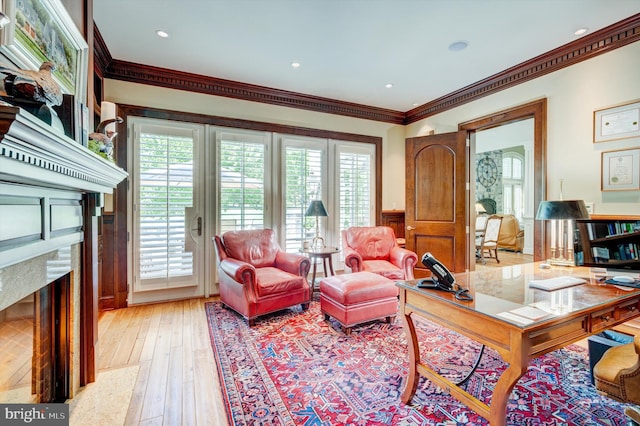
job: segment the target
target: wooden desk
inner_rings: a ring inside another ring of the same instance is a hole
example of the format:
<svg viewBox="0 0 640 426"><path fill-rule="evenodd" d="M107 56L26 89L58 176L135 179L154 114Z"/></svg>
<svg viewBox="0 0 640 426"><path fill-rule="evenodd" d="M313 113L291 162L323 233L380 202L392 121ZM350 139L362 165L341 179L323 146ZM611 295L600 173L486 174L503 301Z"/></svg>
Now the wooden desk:
<svg viewBox="0 0 640 426"><path fill-rule="evenodd" d="M598 282L588 268L553 267L547 270L539 269L537 262L468 273L454 274L459 285L469 289L474 298L471 302L457 301L453 294L440 291L419 289L415 286L418 280L396 282L400 292L399 312L409 341L409 370L405 388L401 397L403 402L410 403L417 389L420 375L424 376L490 421L490 425L504 425L506 421L506 408L510 394L516 383L527 370L530 360L636 317L640 316L640 289L621 289ZM497 351L509 366L500 377L488 405L440 375L421 360L414 319L424 318L449 328ZM528 281L568 275L587 279L586 284L550 292L528 288ZM525 306L532 306L547 312L548 316L525 324L500 315Z"/></svg>
<svg viewBox="0 0 640 426"><path fill-rule="evenodd" d="M300 249L300 252L307 255L310 259L313 265L312 279L311 284L311 289L313 293L315 286L317 264L316 260L320 258L323 264L324 272L325 277L334 275L334 272L332 262L332 255L340 252L340 249L336 247L326 247L322 248L318 248ZM330 272L330 275L327 273Z"/></svg>

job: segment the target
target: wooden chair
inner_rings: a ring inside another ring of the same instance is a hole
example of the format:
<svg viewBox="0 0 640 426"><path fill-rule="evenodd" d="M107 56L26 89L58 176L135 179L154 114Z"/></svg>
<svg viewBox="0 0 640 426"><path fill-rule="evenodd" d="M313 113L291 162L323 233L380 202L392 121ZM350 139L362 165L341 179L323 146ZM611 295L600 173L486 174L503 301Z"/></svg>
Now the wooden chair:
<svg viewBox="0 0 640 426"><path fill-rule="evenodd" d="M476 250L477 256L483 264L486 264L484 253L486 252L490 258L495 258L496 262L500 263L498 256L497 245L502 219L502 217L495 215L491 215L487 219L484 232L480 236L476 238Z"/></svg>

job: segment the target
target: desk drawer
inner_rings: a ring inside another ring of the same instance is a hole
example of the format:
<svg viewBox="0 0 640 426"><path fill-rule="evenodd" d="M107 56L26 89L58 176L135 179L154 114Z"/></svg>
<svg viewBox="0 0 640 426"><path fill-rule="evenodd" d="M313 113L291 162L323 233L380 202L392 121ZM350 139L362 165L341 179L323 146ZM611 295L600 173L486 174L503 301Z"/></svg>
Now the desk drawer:
<svg viewBox="0 0 640 426"><path fill-rule="evenodd" d="M616 324L615 314L616 308L612 307L607 309L592 313L590 317L590 332L594 334L609 328Z"/></svg>
<svg viewBox="0 0 640 426"><path fill-rule="evenodd" d="M625 304L621 304L617 309L618 317L619 322L624 322L637 316L640 314L639 309L640 311L640 299L635 299Z"/></svg>
<svg viewBox="0 0 640 426"><path fill-rule="evenodd" d="M640 315L640 299L634 299L616 306L608 308L591 314L590 319L590 333L597 333L611 327L629 320Z"/></svg>

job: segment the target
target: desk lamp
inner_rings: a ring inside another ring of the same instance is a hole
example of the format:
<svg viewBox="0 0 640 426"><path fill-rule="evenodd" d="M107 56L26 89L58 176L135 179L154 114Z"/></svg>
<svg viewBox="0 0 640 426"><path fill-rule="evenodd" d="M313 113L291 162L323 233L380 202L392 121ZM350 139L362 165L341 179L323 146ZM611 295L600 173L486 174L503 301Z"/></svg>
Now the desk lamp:
<svg viewBox="0 0 640 426"><path fill-rule="evenodd" d="M536 220L551 220L551 257L548 261L549 264L563 266L574 266L575 262L573 256L573 240L571 239L573 235L573 225L572 221L576 219L589 219L589 214L583 200L562 200L558 201L542 201L537 209Z"/></svg>
<svg viewBox="0 0 640 426"><path fill-rule="evenodd" d="M323 248L325 247L325 243L324 238L320 235L319 228L319 217L327 217L328 215L326 210L321 200L312 200L308 207L307 211L305 212L305 216L316 216L316 225L315 236L312 241L312 247L316 249Z"/></svg>

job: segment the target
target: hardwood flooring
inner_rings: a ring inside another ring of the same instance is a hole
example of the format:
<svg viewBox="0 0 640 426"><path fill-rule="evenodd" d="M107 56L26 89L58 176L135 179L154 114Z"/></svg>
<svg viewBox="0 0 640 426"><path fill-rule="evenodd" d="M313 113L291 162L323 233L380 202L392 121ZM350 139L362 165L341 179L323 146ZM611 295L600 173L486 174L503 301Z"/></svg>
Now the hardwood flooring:
<svg viewBox="0 0 640 426"><path fill-rule="evenodd" d="M99 322L99 371L135 365L139 366L138 375L126 416L125 425L227 425L220 384L211 347L203 303L216 298L198 299L132 307L100 313Z"/></svg>

